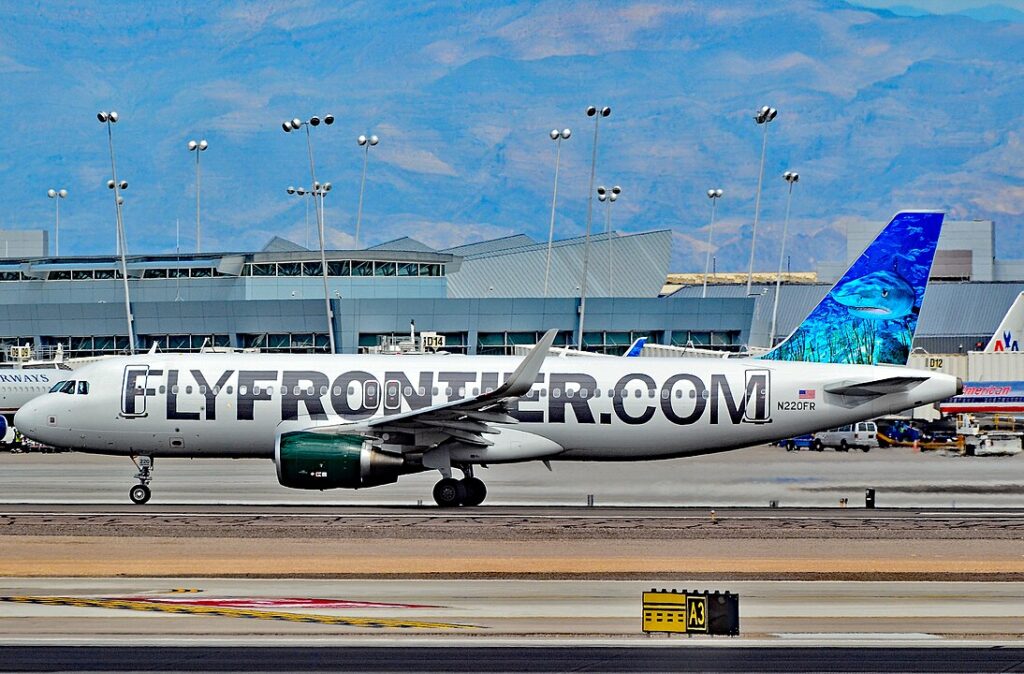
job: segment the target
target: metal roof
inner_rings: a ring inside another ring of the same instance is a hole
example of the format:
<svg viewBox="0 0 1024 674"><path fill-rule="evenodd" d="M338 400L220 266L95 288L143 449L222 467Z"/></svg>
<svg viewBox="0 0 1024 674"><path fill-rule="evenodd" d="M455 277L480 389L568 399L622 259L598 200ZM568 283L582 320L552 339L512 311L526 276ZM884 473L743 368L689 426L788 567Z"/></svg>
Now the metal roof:
<svg viewBox="0 0 1024 674"><path fill-rule="evenodd" d="M587 297L657 297L665 280L671 248L671 232L666 230L620 236L613 235L610 242L606 234L591 237L588 268ZM449 272L448 297L543 297L547 250L547 243L533 243L502 251L490 251L464 257L458 273ZM553 243L548 297L579 296L584 254L584 238L577 238ZM609 280L609 250L611 250L611 276Z"/></svg>
<svg viewBox="0 0 1024 674"><path fill-rule="evenodd" d="M275 235L263 248L261 252L280 252L303 251L307 251L307 248L287 239Z"/></svg>
<svg viewBox="0 0 1024 674"><path fill-rule="evenodd" d="M1002 283L942 283L930 282L927 288L921 313L918 336L990 335L994 333L1002 319L1019 293L1024 290L1024 282Z"/></svg>
<svg viewBox="0 0 1024 674"><path fill-rule="evenodd" d="M953 283L932 281L928 285L921 310L916 338L955 336L992 335L1003 317L1018 294L1024 290L1024 282L1004 283ZM810 285L785 285L781 287L776 336L786 336L795 329L833 286L824 284ZM755 283L753 290L758 295L751 338L761 337L753 343L767 344L775 286ZM707 297L741 297L746 295L746 285L708 285ZM701 286L690 286L681 289L666 299L701 297Z"/></svg>
<svg viewBox="0 0 1024 674"><path fill-rule="evenodd" d="M486 241L466 244L445 249L439 252L447 253L464 257L501 251L536 244L535 240L523 233Z"/></svg>
<svg viewBox="0 0 1024 674"><path fill-rule="evenodd" d="M437 252L435 248L431 247L424 243L410 237L402 237L368 247L366 250L410 251L421 252Z"/></svg>

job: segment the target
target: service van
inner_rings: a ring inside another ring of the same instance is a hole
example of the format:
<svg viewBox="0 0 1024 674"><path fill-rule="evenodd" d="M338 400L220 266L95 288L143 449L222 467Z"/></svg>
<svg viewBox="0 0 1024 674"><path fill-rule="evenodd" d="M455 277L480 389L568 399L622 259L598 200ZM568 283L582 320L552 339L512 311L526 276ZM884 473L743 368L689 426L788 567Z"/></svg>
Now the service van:
<svg viewBox="0 0 1024 674"><path fill-rule="evenodd" d="M879 448L876 423L869 421L865 421L832 429L814 434L815 440L819 441L821 447L831 447L839 451L847 451L851 448L856 448L866 452L873 448Z"/></svg>

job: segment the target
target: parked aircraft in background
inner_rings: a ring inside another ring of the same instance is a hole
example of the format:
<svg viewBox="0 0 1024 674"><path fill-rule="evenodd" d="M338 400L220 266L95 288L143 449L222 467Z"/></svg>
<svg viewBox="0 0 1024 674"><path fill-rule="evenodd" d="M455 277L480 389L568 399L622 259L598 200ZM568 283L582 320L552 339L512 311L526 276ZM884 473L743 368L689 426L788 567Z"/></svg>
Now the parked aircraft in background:
<svg viewBox="0 0 1024 674"><path fill-rule="evenodd" d="M546 358L556 333L549 330L526 357L426 355L411 359L369 355L149 354L106 360L75 371L73 379L22 408L15 419L24 434L41 442L84 452L132 456L140 464L139 483L130 490L133 502L148 501L154 457L256 457L274 460L281 485L304 489L361 488L392 483L405 474L437 469L441 476L433 495L441 506L479 505L487 493L476 469L494 464L535 460L631 461L682 457L729 450L843 425L941 400L959 392L959 381L953 376L869 363L905 361L942 221L942 213L907 212L898 214L837 285L838 289L878 268L898 269L913 291L913 299L900 298L901 311L864 318L827 296L790 338L762 359ZM893 258L894 239L906 245Z"/></svg>
<svg viewBox="0 0 1024 674"><path fill-rule="evenodd" d="M990 382L965 382L962 393L939 404L940 411L943 415L964 413L977 414L1024 414L1024 381L992 381Z"/></svg>
<svg viewBox="0 0 1024 674"><path fill-rule="evenodd" d="M989 341L984 350L986 352L1020 351L1019 341L1024 333L1024 293L1019 293L1000 323L995 333Z"/></svg>
<svg viewBox="0 0 1024 674"><path fill-rule="evenodd" d="M624 355L626 357L639 357L648 340L648 337L638 337L631 345Z"/></svg>
<svg viewBox="0 0 1024 674"><path fill-rule="evenodd" d="M964 393L939 404L939 411L944 415L966 413L978 415L1006 414L1019 416L1024 410L1024 381L969 381L964 383ZM1020 352L1019 339L1024 333L1024 293L1020 293L1011 305L984 350L985 353L1002 352Z"/></svg>

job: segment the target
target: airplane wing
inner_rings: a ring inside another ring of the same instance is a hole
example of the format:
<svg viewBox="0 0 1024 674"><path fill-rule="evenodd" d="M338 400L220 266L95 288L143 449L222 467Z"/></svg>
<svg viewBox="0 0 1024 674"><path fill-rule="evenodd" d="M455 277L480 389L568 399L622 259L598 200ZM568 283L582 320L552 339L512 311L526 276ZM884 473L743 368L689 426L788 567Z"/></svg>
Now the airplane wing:
<svg viewBox="0 0 1024 674"><path fill-rule="evenodd" d="M827 385L823 389L828 393L844 396L864 398L881 396L894 393L906 392L926 381L927 377L895 376L867 382L860 382L842 381Z"/></svg>
<svg viewBox="0 0 1024 674"><path fill-rule="evenodd" d="M513 424L519 422L508 413L505 402L518 398L529 392L557 334L557 329L548 330L506 381L495 389L472 396L398 414L388 415L365 422L312 427L306 430L316 433L329 434L373 433L386 431L412 433L423 431L438 433L467 444L485 446L494 444L482 436L498 432L488 424Z"/></svg>

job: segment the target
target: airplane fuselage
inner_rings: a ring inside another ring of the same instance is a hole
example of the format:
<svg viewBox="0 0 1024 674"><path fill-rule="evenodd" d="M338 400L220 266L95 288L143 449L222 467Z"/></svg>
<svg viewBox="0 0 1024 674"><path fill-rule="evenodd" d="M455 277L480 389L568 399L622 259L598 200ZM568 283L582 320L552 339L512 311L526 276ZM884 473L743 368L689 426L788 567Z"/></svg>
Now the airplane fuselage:
<svg viewBox="0 0 1024 674"><path fill-rule="evenodd" d="M482 393L497 388L522 360L518 357L218 354L182 355L147 354L113 359L81 368L66 377L89 382L88 395L50 393L24 407L17 421L22 432L44 443L92 453L184 457L274 457L276 438L282 433L331 425L360 423ZM511 404L510 412L518 424L497 424L492 447L464 449L459 460L469 463L494 463L542 458L556 460L633 460L666 458L727 450L833 427L943 399L956 393L956 378L901 368L729 359L617 359L582 357L547 358L530 393ZM827 386L910 374L928 378L908 391L861 399L828 393ZM386 428L377 434L383 444L413 442L408 438L390 438ZM413 441L428 447L432 437L426 432Z"/></svg>

